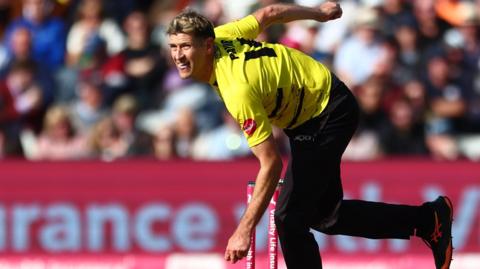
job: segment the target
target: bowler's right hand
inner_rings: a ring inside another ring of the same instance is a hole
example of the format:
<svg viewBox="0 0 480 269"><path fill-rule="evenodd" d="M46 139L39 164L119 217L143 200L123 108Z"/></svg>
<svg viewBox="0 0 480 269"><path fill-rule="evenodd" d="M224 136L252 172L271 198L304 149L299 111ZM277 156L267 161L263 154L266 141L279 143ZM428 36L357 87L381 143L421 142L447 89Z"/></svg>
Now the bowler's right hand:
<svg viewBox="0 0 480 269"><path fill-rule="evenodd" d="M334 1L327 1L323 3L318 7L322 15L319 21L324 22L331 20L333 20L341 17L343 12L341 6L340 8L340 4Z"/></svg>

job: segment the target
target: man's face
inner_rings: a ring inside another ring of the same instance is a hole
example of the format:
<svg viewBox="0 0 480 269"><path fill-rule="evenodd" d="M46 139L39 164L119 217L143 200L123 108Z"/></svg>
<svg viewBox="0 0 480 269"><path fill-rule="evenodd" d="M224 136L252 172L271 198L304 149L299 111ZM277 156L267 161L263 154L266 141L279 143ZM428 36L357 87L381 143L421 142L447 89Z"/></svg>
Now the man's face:
<svg viewBox="0 0 480 269"><path fill-rule="evenodd" d="M180 76L182 79L192 78L201 81L206 82L210 79L211 66L213 63L210 59L209 55L212 55L213 47L213 43L210 39L204 40L196 39L190 34L179 33L177 34L173 34L169 36L169 46L172 59L176 66Z"/></svg>
<svg viewBox="0 0 480 269"><path fill-rule="evenodd" d="M26 58L29 56L31 47L31 36L29 31L25 28L19 28L18 30L14 31L11 41L11 48L14 54L17 58Z"/></svg>
<svg viewBox="0 0 480 269"><path fill-rule="evenodd" d="M24 0L23 5L23 15L29 19L35 22L41 22L44 18L46 16L45 12L47 4L47 0Z"/></svg>

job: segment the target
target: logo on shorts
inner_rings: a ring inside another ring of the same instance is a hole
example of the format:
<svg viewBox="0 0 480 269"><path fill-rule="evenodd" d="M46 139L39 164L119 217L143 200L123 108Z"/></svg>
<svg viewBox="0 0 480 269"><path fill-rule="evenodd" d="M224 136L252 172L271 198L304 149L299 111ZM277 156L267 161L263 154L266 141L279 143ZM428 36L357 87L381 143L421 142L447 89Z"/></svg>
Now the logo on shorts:
<svg viewBox="0 0 480 269"><path fill-rule="evenodd" d="M297 135L294 137L294 141L303 142L308 142L313 141L315 140L314 136L308 135Z"/></svg>
<svg viewBox="0 0 480 269"><path fill-rule="evenodd" d="M250 136L255 132L257 126L255 120L251 119L248 119L244 121L243 126L242 128L245 133Z"/></svg>

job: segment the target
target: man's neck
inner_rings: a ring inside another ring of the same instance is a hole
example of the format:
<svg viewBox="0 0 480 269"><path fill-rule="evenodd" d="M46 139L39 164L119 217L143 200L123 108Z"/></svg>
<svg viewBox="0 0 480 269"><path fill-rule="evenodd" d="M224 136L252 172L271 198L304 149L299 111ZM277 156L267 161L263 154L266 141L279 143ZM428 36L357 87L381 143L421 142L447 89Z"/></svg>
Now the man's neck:
<svg viewBox="0 0 480 269"><path fill-rule="evenodd" d="M203 73L202 77L199 79L197 79L201 82L208 83L210 83L210 81L214 72L213 73L214 67L214 61L213 56L206 56L210 59L206 62L211 63L205 66L205 70Z"/></svg>

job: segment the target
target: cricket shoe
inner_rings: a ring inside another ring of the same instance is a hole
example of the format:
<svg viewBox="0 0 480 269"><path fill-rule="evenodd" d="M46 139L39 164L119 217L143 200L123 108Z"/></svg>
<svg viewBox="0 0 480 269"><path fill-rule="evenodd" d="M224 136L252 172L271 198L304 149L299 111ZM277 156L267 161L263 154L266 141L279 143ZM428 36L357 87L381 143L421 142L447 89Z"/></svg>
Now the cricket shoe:
<svg viewBox="0 0 480 269"><path fill-rule="evenodd" d="M422 237L423 241L431 248L434 257L436 269L449 269L452 258L452 253L453 249L452 242L452 233L453 209L452 204L448 197L444 196L440 196L435 200L431 202L427 202L424 204L433 210L434 216L434 223L431 231L423 236Z"/></svg>

